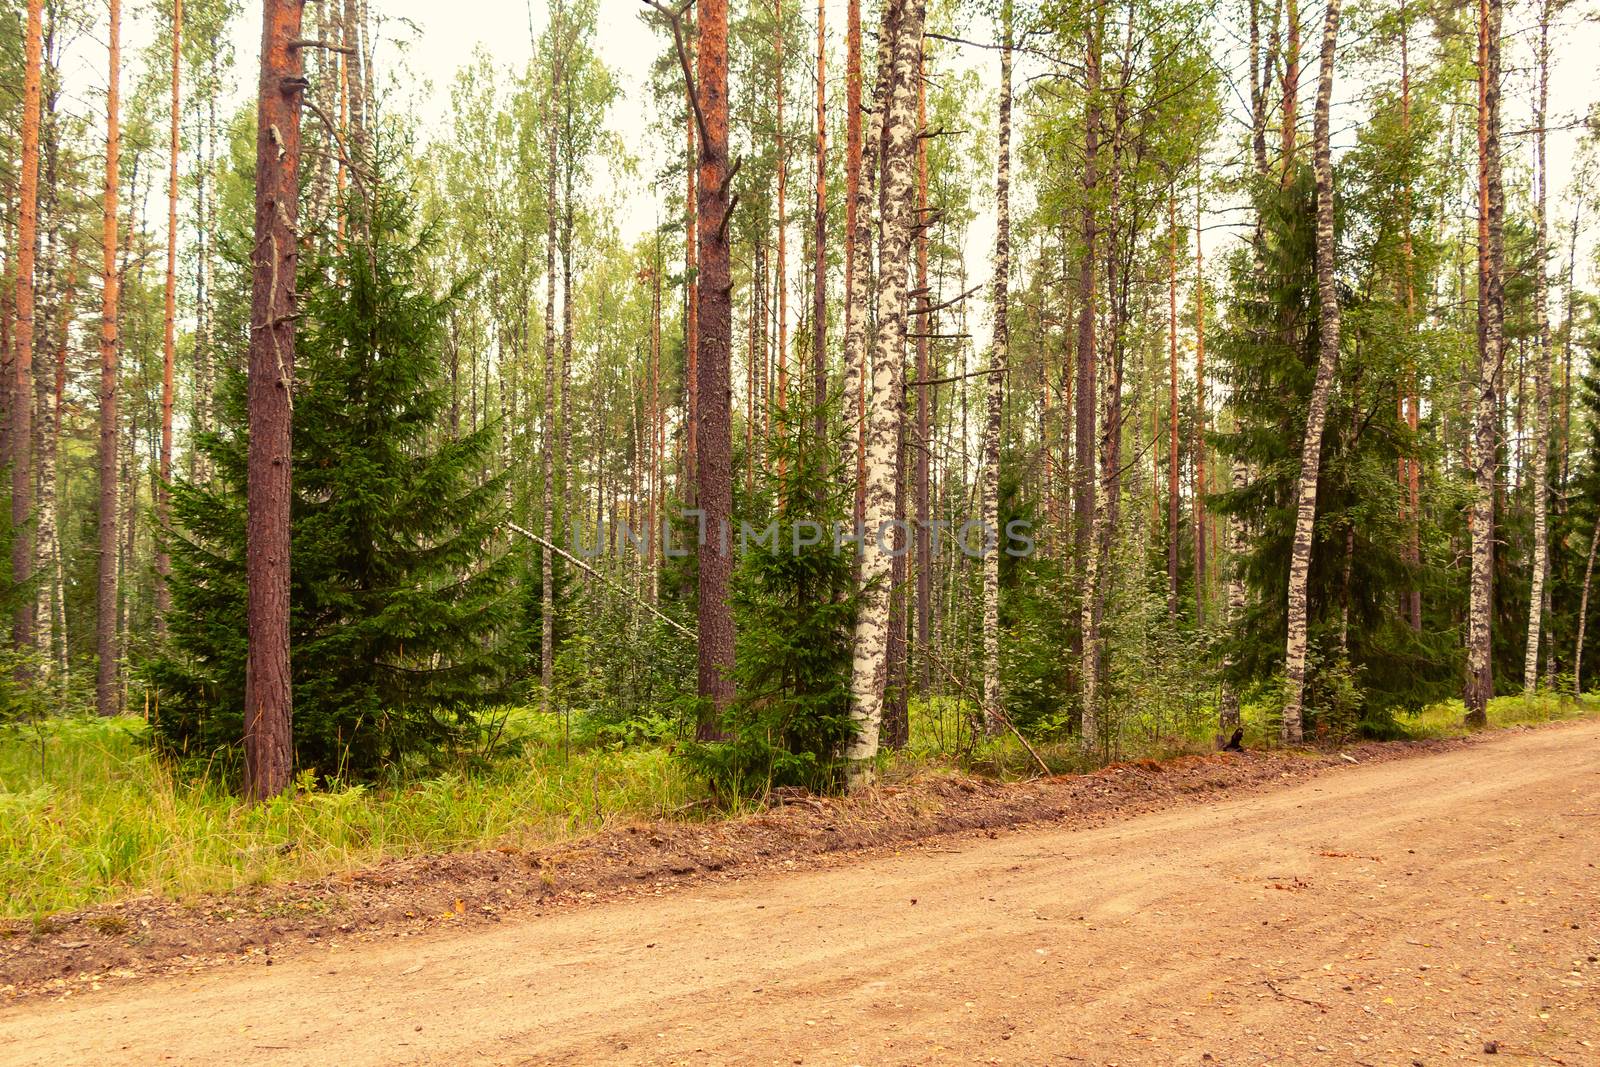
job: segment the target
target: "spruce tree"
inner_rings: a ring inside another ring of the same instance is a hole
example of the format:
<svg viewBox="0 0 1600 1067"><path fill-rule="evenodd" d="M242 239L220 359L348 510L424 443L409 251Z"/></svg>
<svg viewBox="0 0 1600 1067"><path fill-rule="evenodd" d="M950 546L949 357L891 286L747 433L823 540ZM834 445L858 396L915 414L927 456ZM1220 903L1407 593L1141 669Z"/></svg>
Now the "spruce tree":
<svg viewBox="0 0 1600 1067"><path fill-rule="evenodd" d="M449 396L443 377L442 333L456 290L438 297L424 283L428 236L413 233L409 197L379 182L360 238L302 267L303 319L297 348L293 451L291 631L295 764L328 777L367 778L458 740L474 724L476 710L503 692L516 611L510 589L514 558L504 547L503 482L476 476L489 466L494 430L490 425L453 439L439 429ZM160 745L179 755L232 762L239 754L245 677L245 485L247 438L244 381L236 376L225 389L218 430L198 441L215 472L209 483L179 482L174 489L172 650L151 669L163 699L156 725Z"/></svg>

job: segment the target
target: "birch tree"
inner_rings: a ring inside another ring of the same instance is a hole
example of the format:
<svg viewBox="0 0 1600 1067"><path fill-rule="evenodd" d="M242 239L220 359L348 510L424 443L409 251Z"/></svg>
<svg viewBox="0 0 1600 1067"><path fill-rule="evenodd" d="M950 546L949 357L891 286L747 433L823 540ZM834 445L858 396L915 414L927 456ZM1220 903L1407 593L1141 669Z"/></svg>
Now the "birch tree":
<svg viewBox="0 0 1600 1067"><path fill-rule="evenodd" d="M1303 700L1308 656L1307 597L1324 426L1339 355L1340 335L1340 308L1335 276L1334 192L1330 145L1329 117L1341 0L1329 0L1324 26L1313 136L1314 169L1316 192L1316 259L1319 306L1319 353L1317 373L1309 403L1295 504L1296 512L1288 588L1286 662L1286 696L1280 735L1285 743L1299 743L1303 737Z"/></svg>
<svg viewBox="0 0 1600 1067"><path fill-rule="evenodd" d="M1468 726L1487 726L1487 704L1493 693L1492 660L1492 631L1495 510L1495 482L1497 473L1498 383L1503 361L1503 194L1500 159L1500 0L1480 0L1478 12L1478 283L1478 355L1468 459L1475 485L1469 516L1471 563L1467 646L1468 672L1464 698Z"/></svg>
<svg viewBox="0 0 1600 1067"><path fill-rule="evenodd" d="M1549 87L1549 39L1551 0L1541 0L1539 11L1539 37L1537 47L1537 92L1534 119L1535 248L1534 255L1534 331L1535 435L1532 479L1534 544L1523 684L1524 693L1530 697L1537 687L1540 639L1545 603L1548 566L1548 485L1550 434L1551 337L1548 313L1548 276L1546 261L1548 254L1546 136Z"/></svg>
<svg viewBox="0 0 1600 1067"><path fill-rule="evenodd" d="M999 655L999 584L1000 524L999 513L1000 443L1003 390L1009 353L1008 304L1010 257L1010 151L1012 96L1012 9L1009 0L1002 5L996 177L996 232L993 292L993 334L985 392L985 420L983 442L982 518L986 538L993 536L993 544L986 543L983 558L983 690L986 720L990 733L999 733L1002 712ZM1088 732L1090 697L1085 700L1086 743L1093 740ZM1086 694L1093 690L1086 678Z"/></svg>
<svg viewBox="0 0 1600 1067"><path fill-rule="evenodd" d="M901 432L904 352L907 329L907 283L912 225L914 149L919 132L915 127L916 83L921 60L924 0L889 0L899 11L887 94L880 96L879 107L884 115L883 193L877 295L878 313L866 449L864 528L861 547L861 580L865 587L855 632L851 677L851 716L856 733L845 751L847 783L853 791L873 784L886 677L890 590L885 582L892 562L899 441Z"/></svg>

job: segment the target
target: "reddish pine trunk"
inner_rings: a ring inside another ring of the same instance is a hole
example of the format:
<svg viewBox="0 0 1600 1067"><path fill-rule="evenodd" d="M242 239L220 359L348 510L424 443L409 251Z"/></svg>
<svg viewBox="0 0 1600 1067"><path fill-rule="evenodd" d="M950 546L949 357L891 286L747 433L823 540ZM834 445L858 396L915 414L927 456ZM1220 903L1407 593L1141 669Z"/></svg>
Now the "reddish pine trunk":
<svg viewBox="0 0 1600 1067"><path fill-rule="evenodd" d="M119 117L120 87L120 0L110 0L108 41L109 75L107 102L107 143L103 200L101 367L98 466L98 543L99 557L97 587L97 710L101 716L115 716L119 711L117 625L118 599L117 565L118 553L118 437L117 390L119 277L117 259L118 195L120 140Z"/></svg>
<svg viewBox="0 0 1600 1067"><path fill-rule="evenodd" d="M31 577L34 549L31 525L32 495L32 410L33 398L34 276L38 218L39 139L42 89L42 0L28 0L22 126L20 195L15 306L15 348L11 366L14 377L11 408L11 435L12 485L11 516L13 527L12 580L20 585ZM13 641L19 648L34 646L37 597L26 595L19 598L13 629Z"/></svg>
<svg viewBox="0 0 1600 1067"><path fill-rule="evenodd" d="M290 44L300 38L302 6L298 0L264 0L258 109L256 207L248 381L249 430L247 528L248 618L249 651L245 697L245 795L255 801L273 796L288 788L293 761L289 628L292 397L295 345L298 191L302 78L301 53Z"/></svg>
<svg viewBox="0 0 1600 1067"><path fill-rule="evenodd" d="M701 721L701 737L715 736L721 714L733 698L734 621L727 601L732 559L729 526L732 508L731 434L731 289L728 232L728 0L702 0L699 12L698 92L703 125L698 181L698 233L700 268L698 392L698 505L704 514L705 543L699 548L698 599L698 691L711 718Z"/></svg>

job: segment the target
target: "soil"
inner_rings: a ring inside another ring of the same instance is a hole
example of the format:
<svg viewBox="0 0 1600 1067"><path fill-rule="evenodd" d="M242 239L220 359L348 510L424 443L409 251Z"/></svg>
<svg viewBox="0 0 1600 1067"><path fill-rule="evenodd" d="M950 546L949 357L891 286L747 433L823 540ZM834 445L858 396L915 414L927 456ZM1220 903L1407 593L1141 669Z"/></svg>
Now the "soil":
<svg viewBox="0 0 1600 1067"><path fill-rule="evenodd" d="M639 824L543 852L462 854L399 862L350 876L181 903L142 899L65 916L0 941L0 1063L905 1063L1329 1063L1429 1065L1508 1055L1521 1062L1600 1065L1600 723L1585 721L1456 741L1360 746L1324 755L1232 754L1117 766L1092 775L1012 785L942 775L850 802L789 795L772 811L722 823Z"/></svg>

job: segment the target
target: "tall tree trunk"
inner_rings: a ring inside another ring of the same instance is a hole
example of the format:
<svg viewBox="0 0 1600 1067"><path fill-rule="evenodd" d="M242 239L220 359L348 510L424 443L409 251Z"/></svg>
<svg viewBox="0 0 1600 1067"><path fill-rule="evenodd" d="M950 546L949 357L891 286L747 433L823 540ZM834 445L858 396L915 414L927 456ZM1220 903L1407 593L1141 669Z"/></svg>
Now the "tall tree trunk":
<svg viewBox="0 0 1600 1067"><path fill-rule="evenodd" d="M101 370L99 398L98 498L97 657L97 712L104 717L118 713L117 605L118 449L117 375L118 367L118 301L120 284L117 255L120 131L119 127L121 0L110 0L108 41L109 71L107 102L107 142L103 199Z"/></svg>
<svg viewBox="0 0 1600 1067"><path fill-rule="evenodd" d="M774 0L775 106L776 196L777 217L776 252L777 320L776 336L777 384L776 407L778 412L786 411L789 392L787 314L787 152L785 132L785 71L783 0ZM787 465L785 455L779 454L778 475L780 486L784 485ZM780 488L780 507L784 491Z"/></svg>
<svg viewBox="0 0 1600 1067"><path fill-rule="evenodd" d="M1597 515L1595 526L1591 537L1581 590L1574 655L1574 680L1573 697L1581 697L1583 693L1581 678L1582 655L1584 649L1586 625L1596 550L1600 547L1600 515Z"/></svg>
<svg viewBox="0 0 1600 1067"><path fill-rule="evenodd" d="M929 274L929 180L927 138L919 135L917 147L916 288L919 295L915 352L916 402L914 450L914 493L916 568L915 590L917 677L918 693L927 694L931 684L931 625L933 572L930 515L931 438L930 434L929 355L932 322ZM926 56L918 80L918 130L926 133Z"/></svg>
<svg viewBox="0 0 1600 1067"><path fill-rule="evenodd" d="M557 192L558 168L555 100L562 87L564 51L562 22L563 10L559 0L551 9L551 39L555 57L543 117L546 146L546 179L545 290L543 352L544 409L542 423L544 441L541 450L542 486L542 531L544 542L553 543L555 515L554 455L557 446L556 435L557 410L556 381ZM541 709L550 712L553 683L555 603L553 554L547 548L541 548Z"/></svg>
<svg viewBox="0 0 1600 1067"><path fill-rule="evenodd" d="M544 316L544 445L539 452L545 488L540 497L546 542L555 538L555 451L557 447L557 403L555 397L555 233L558 217L554 183L560 175L557 163L557 121L554 103L565 82L566 46L563 42L562 7L558 1L550 11L550 44L555 52L555 65L550 72L550 84L544 108ZM550 711L550 690L555 684L555 558L548 548L539 552L539 699L543 712Z"/></svg>
<svg viewBox="0 0 1600 1067"><path fill-rule="evenodd" d="M1010 213L1009 209L1012 94L1012 10L1009 0L1001 6L1000 78L995 190L997 218L992 306L993 324L989 371L986 377L981 501L985 548L983 559L983 685L985 725L992 735L1001 731L1002 703L999 654L999 563L1002 543L999 512L1000 446L1004 383L1009 357L1009 313ZM1091 706L1086 699L1084 720L1086 741L1093 741Z"/></svg>
<svg viewBox="0 0 1600 1067"><path fill-rule="evenodd" d="M903 749L909 741L908 649L907 645L906 578L910 545L903 528L897 524L892 534L894 551L889 577L890 598L888 632L886 638L885 694L882 718L882 745L891 750ZM898 432L896 457L894 513L897 520L903 521L905 513L906 487L905 469L906 419L902 410Z"/></svg>
<svg viewBox="0 0 1600 1067"><path fill-rule="evenodd" d="M1081 613L1088 610L1092 600L1093 525L1096 495L1095 445L1097 392L1096 311L1098 152L1102 107L1100 96L1103 14L1093 14L1085 51L1085 148L1083 186L1084 202L1082 218L1083 257L1080 267L1079 312L1076 359L1075 418L1074 523L1075 563ZM1085 744L1094 744L1093 710L1085 702L1083 724ZM1075 635L1075 650L1082 662L1090 656L1082 625ZM1093 698L1089 679L1079 679L1086 701Z"/></svg>
<svg viewBox="0 0 1600 1067"><path fill-rule="evenodd" d="M1177 251L1178 232L1175 189L1169 199L1169 227L1171 234L1169 258L1169 337L1168 414L1167 569L1168 586L1167 603L1169 620L1177 621L1179 597L1179 427L1177 284Z"/></svg>
<svg viewBox="0 0 1600 1067"><path fill-rule="evenodd" d="M1536 403L1533 478L1534 518L1534 542L1528 628L1524 668L1524 693L1531 696L1537 685L1539 648L1548 564L1548 479L1550 428L1550 383L1551 341L1548 317L1548 279L1546 265L1548 250L1546 145L1545 128L1548 98L1550 0L1542 0L1539 13L1538 92L1535 119L1535 214L1536 236L1534 264L1535 367L1534 372Z"/></svg>
<svg viewBox="0 0 1600 1067"><path fill-rule="evenodd" d="M881 103L867 114L863 142L873 150L862 159L860 145L856 149L858 172L855 192L850 201L852 220L849 224L855 276L849 287L846 320L844 397L846 433L845 448L854 448L855 497L854 520L863 523L866 477L867 405L867 338L870 301L867 281L871 267L872 207L875 186L877 148L881 140L884 117L881 102L890 98L894 49L904 4L891 0L885 4L879 41L875 98ZM851 112L859 113L859 85L857 104Z"/></svg>
<svg viewBox="0 0 1600 1067"><path fill-rule="evenodd" d="M846 52L846 157L844 280L846 355L843 387L844 419L847 426L851 420L850 402L861 393L861 369L849 362L848 341L854 306L857 266L856 226L862 163L862 125L861 118L862 92L860 0L847 0Z"/></svg>
<svg viewBox="0 0 1600 1067"><path fill-rule="evenodd" d="M258 105L256 205L248 385L249 410L247 544L249 654L246 677L244 746L246 797L257 800L277 795L289 786L293 763L289 626L292 408L297 294L301 95L304 85L300 50L290 45L301 37L302 4L297 0L265 0Z"/></svg>
<svg viewBox="0 0 1600 1067"><path fill-rule="evenodd" d="M1471 569L1467 656L1468 670L1464 699L1468 726L1487 726L1487 705L1493 693L1492 660L1493 584L1498 413L1498 383L1503 361L1503 199L1499 145L1501 0L1479 0L1478 146L1479 150L1479 230L1478 371L1469 461L1476 487L1470 510Z"/></svg>
<svg viewBox="0 0 1600 1067"><path fill-rule="evenodd" d="M888 531L895 516L897 446L903 409L903 364L907 325L907 282L912 224L916 82L920 67L924 12L924 0L890 0L890 7L900 7L887 94L879 99L877 110L883 113L885 141L880 259L877 281L878 316L866 464L865 534L862 546L861 579L865 586L856 628L851 680L851 715L856 732L846 748L848 785L854 790L872 784L884 695L889 602L890 547L879 534Z"/></svg>
<svg viewBox="0 0 1600 1067"><path fill-rule="evenodd" d="M825 31L824 0L817 1L816 103L816 138L813 305L813 375L814 435L819 448L823 444L827 430L825 408L827 393L827 305L826 272L827 222L826 189L827 165L826 122Z"/></svg>
<svg viewBox="0 0 1600 1067"><path fill-rule="evenodd" d="M22 587L31 579L34 548L31 522L33 477L31 463L34 446L32 420L34 384L33 363L35 296L34 285L35 255L38 242L39 164L43 53L42 0L29 0L27 14L19 192L20 196L16 262L14 350L11 369L14 374L10 457L12 462L11 517L13 530L12 581ZM13 643L21 649L35 646L36 597L20 596L13 624Z"/></svg>
<svg viewBox="0 0 1600 1067"><path fill-rule="evenodd" d="M694 89L691 85L687 101L687 160L686 263L685 280L686 298L685 331L686 336L685 403L686 440L684 456L685 484L691 499L698 490L697 464L700 411L699 395L701 379L699 370L700 350L699 333L700 329L699 214L700 207L697 186L700 162Z"/></svg>
<svg viewBox="0 0 1600 1067"><path fill-rule="evenodd" d="M653 260L650 280L651 290L651 318L648 414L650 444L646 510L649 536L646 542L646 564L649 574L649 604L657 604L659 572L656 554L661 535L658 503L661 498L664 445L664 424L660 386L661 354L662 277L664 266L658 243Z"/></svg>
<svg viewBox="0 0 1600 1067"><path fill-rule="evenodd" d="M1298 102L1298 86L1300 74L1300 21L1298 0L1286 0L1286 34L1287 38L1282 86L1282 172L1285 185L1292 180L1297 144Z"/></svg>
<svg viewBox="0 0 1600 1067"><path fill-rule="evenodd" d="M1308 588L1324 426L1338 360L1340 341L1340 308L1335 279L1334 193L1330 146L1329 118L1341 0L1329 0L1324 29L1314 121L1314 165L1316 196L1316 259L1320 316L1318 369L1309 404L1296 497L1296 518L1287 595L1286 696L1280 736L1285 743L1299 743L1303 737L1303 702L1308 654Z"/></svg>
<svg viewBox="0 0 1600 1067"><path fill-rule="evenodd" d="M167 544L170 528L169 489L172 473L174 376L176 349L176 285L180 135L181 51L183 16L182 0L173 0L169 146L168 231L165 293L160 463L156 496L158 529L156 539L156 623L158 637L166 637L166 617L170 607L170 561Z"/></svg>
<svg viewBox="0 0 1600 1067"><path fill-rule="evenodd" d="M731 561L729 527L732 511L731 429L731 299L728 167L728 0L701 0L699 23L698 88L703 127L698 184L698 226L700 269L699 338L701 347L699 366L698 506L704 514L705 543L699 549L698 598L698 691L708 716L701 721L701 738L716 736L721 716L734 696L734 621L728 602Z"/></svg>
<svg viewBox="0 0 1600 1067"><path fill-rule="evenodd" d="M1414 572L1420 567L1420 460L1411 455L1399 460L1402 500L1402 518L1408 537L1403 557ZM1413 244L1412 193L1408 174L1403 192L1404 227L1402 248L1403 258L1403 296L1406 314L1405 324L1408 335L1416 328L1414 249ZM1406 1L1402 0L1400 7L1401 85L1401 109L1402 135L1406 140L1409 155L1411 130L1411 94L1409 52L1409 18ZM1407 425L1415 442L1419 423L1420 403L1417 367L1408 367L1408 382L1402 388L1400 415ZM1401 597L1402 613L1414 633L1421 631L1421 592L1413 580L1412 587L1403 591Z"/></svg>
<svg viewBox="0 0 1600 1067"><path fill-rule="evenodd" d="M1207 446L1205 438L1207 427L1207 392L1205 364L1205 283L1202 241L1202 215L1200 179L1197 175L1195 239L1195 302L1196 380L1194 443L1194 483L1193 500L1194 522L1195 621L1197 626L1205 626L1208 579L1206 494L1208 490L1207 479Z"/></svg>
<svg viewBox="0 0 1600 1067"><path fill-rule="evenodd" d="M1251 147L1257 174L1264 176L1268 169L1266 146L1267 93L1270 81L1261 67L1260 0L1249 0L1248 20L1249 28L1248 60L1250 68L1249 88L1251 111Z"/></svg>
<svg viewBox="0 0 1600 1067"><path fill-rule="evenodd" d="M200 123L200 148L196 171L197 232L196 237L196 336L193 354L194 371L194 433L205 433L211 431L212 391L215 358L212 325L210 262L213 241L211 232L214 192L216 123L215 107L216 81L214 76L207 87L206 116ZM194 479L202 485L210 481L210 459L203 450L192 448Z"/></svg>
<svg viewBox="0 0 1600 1067"><path fill-rule="evenodd" d="M363 6L359 0L344 0L343 19L343 43L346 50L344 64L344 83L348 96L350 147L356 162L366 156L366 147L368 98L367 87L370 83L366 71L369 62L363 37Z"/></svg>

